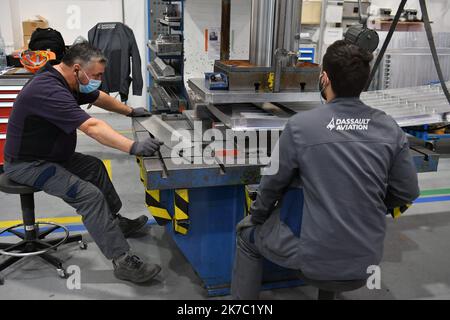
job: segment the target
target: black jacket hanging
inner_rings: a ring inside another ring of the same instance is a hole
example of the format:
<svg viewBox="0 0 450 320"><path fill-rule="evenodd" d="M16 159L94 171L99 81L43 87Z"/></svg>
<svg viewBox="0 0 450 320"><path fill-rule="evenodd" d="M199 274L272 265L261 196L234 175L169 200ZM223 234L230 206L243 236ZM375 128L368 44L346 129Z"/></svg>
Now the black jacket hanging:
<svg viewBox="0 0 450 320"><path fill-rule="evenodd" d="M103 52L108 59L108 64L106 68L101 89L107 93L114 92L119 92L121 96L121 101L127 101L130 85L133 84L133 95L142 96L143 80L141 69L141 61L139 51L133 31L127 26L119 22L112 22L110 23L99 23L89 31L88 35L89 43L98 48ZM132 77L129 76L132 70Z"/></svg>

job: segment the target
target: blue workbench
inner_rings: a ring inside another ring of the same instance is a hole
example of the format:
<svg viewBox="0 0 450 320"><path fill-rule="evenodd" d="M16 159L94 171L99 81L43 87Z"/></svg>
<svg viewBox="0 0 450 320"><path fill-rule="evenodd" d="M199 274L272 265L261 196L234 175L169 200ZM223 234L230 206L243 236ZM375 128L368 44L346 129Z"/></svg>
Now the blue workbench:
<svg viewBox="0 0 450 320"><path fill-rule="evenodd" d="M186 236L175 232L172 223L167 224L166 228L181 251L203 283L209 296L225 295L229 294L232 270L236 246L236 237L235 228L237 224L244 216L246 209L245 185L229 186L189 189L189 207L190 227ZM266 261L265 265L263 289L270 289L297 286L301 284L295 271L282 268ZM282 210L294 210L298 212L298 221L301 222L301 213L303 205L303 194L301 189L291 189L284 198ZM168 210L173 216L174 212L173 191L162 191L162 203L167 206Z"/></svg>

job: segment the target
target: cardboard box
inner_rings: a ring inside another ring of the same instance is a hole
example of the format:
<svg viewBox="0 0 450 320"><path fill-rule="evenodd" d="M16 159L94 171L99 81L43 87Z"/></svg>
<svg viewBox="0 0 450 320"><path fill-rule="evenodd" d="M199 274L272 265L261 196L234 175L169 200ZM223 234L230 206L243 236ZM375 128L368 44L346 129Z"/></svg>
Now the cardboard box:
<svg viewBox="0 0 450 320"><path fill-rule="evenodd" d="M30 35L25 36L24 34L23 39L23 47L24 49L28 49L30 40L31 40L31 35Z"/></svg>
<svg viewBox="0 0 450 320"><path fill-rule="evenodd" d="M307 25L316 25L320 24L321 16L322 3L318 1L304 1L303 3L302 10L302 14L301 23Z"/></svg>
<svg viewBox="0 0 450 320"><path fill-rule="evenodd" d="M49 27L48 22L45 18L41 16L37 16L37 20L30 20L24 21L22 22L23 30L23 35L26 36L31 36L34 31L38 28L42 28L44 29Z"/></svg>

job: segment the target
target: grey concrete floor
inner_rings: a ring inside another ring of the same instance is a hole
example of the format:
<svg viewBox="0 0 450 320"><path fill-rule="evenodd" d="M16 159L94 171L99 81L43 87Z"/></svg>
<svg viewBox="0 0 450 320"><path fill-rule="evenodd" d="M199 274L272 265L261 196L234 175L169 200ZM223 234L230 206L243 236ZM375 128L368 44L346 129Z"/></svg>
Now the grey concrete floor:
<svg viewBox="0 0 450 320"><path fill-rule="evenodd" d="M57 256L66 261L66 267L72 265L81 267L81 290L69 290L65 280L58 278L54 269L37 258L26 259L2 273L6 278L5 286L0 286L0 299L194 299L208 299L199 279L163 228L149 225L140 238L129 239L134 251L148 261L161 264L163 270L154 281L144 285L135 285L118 280L113 276L111 262L105 259L88 235L84 233L85 238L89 243L89 249L83 252L75 245L69 245L58 251ZM388 230L383 261L381 265L382 285L380 290L370 290L366 288L340 295L339 299L450 299L450 224L449 201L429 204L420 204L413 207L404 217L395 221L388 219ZM148 213L144 205L143 187L139 180L139 174L134 158L127 155L102 146L84 135L79 135L78 151L96 156L104 160L111 160L113 181L123 202L122 214L131 218ZM74 210L58 199L39 193L36 197L36 212L38 217L62 217L75 216ZM439 173L420 174L421 189L450 188L450 159L443 159L440 164ZM261 299L314 299L317 293L314 288L305 286L294 288L284 289L262 292ZM16 220L20 219L20 208L18 198L12 195L0 194L0 221ZM104 114L98 116L108 122L116 129L131 137L130 120L116 115ZM450 145L438 144L438 151L450 149ZM0 238L0 242L13 241L9 238ZM223 297L218 299L230 299Z"/></svg>

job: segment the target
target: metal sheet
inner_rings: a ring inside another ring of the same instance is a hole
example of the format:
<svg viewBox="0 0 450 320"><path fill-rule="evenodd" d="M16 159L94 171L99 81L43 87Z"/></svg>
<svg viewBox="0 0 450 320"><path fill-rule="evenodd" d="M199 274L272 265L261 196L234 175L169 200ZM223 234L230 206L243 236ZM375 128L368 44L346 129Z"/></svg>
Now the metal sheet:
<svg viewBox="0 0 450 320"><path fill-rule="evenodd" d="M168 83L177 83L182 82L182 77L181 75L169 76L164 76L157 73L152 64L148 64L147 68L151 74L154 79L159 83L161 82Z"/></svg>
<svg viewBox="0 0 450 320"><path fill-rule="evenodd" d="M274 102L272 103L284 102L315 101L319 102L320 100L319 92L310 92L286 91L278 93L249 91L215 91L207 89L203 79L195 79L191 79L187 82L189 86L205 103L218 104L255 103Z"/></svg>
<svg viewBox="0 0 450 320"><path fill-rule="evenodd" d="M165 177L163 168L157 159L146 159L144 162L144 167L147 172L147 188L153 190L168 190L177 189L209 187L231 185L243 185L259 183L260 177L260 166L239 165L227 167L226 173L223 173L219 165L197 165L193 164L189 165L182 165L172 166L170 162L164 161L167 166L168 173Z"/></svg>
<svg viewBox="0 0 450 320"><path fill-rule="evenodd" d="M374 108L380 109L393 117L401 127L431 124L445 122L449 120L447 114L450 110L450 106L444 94L440 85L423 86L408 88L394 89L366 92L361 95L361 100L368 105ZM449 86L450 82L446 84Z"/></svg>
<svg viewBox="0 0 450 320"><path fill-rule="evenodd" d="M450 115L446 115L450 112L450 106L444 95L440 85L429 85L416 87L363 92L360 99L369 106L383 111L394 118L400 127L405 127L450 122ZM284 103L282 105L296 113L306 111L320 106L320 103L302 102ZM450 86L449 81L446 86Z"/></svg>
<svg viewBox="0 0 450 320"><path fill-rule="evenodd" d="M450 122L450 107L439 84L416 87L365 92L361 96L361 100L369 106L382 110L394 118L401 127L413 126L446 122ZM209 110L217 117L232 127L229 117L230 113L223 115L223 108L226 106L233 108L237 105L245 103L262 103L267 102L278 103L282 105L296 113L308 110L321 105L318 93L303 93L299 92L275 93L266 93L231 91L221 92L205 89L202 79L193 79L189 81L189 85L193 91L201 97L207 104L221 105L221 107L208 106ZM450 86L449 81L446 86Z"/></svg>
<svg viewBox="0 0 450 320"><path fill-rule="evenodd" d="M235 105L231 108L225 105L208 105L208 108L211 112L216 117L229 128L234 131L272 130L283 130L287 122L292 115L274 105L268 103L262 106L258 106L251 104L239 104Z"/></svg>

